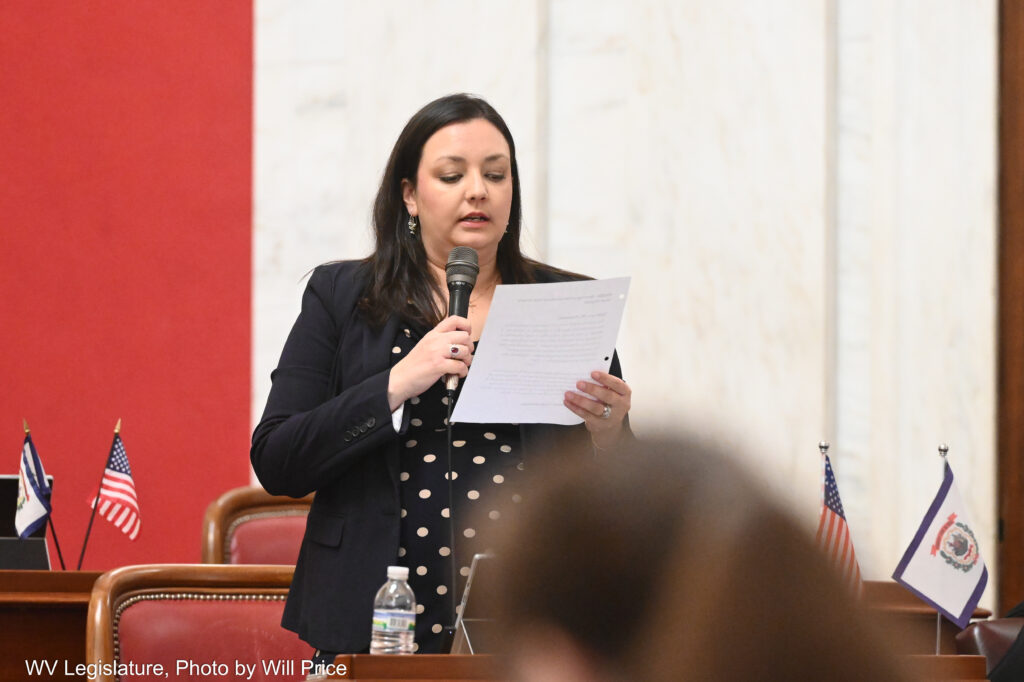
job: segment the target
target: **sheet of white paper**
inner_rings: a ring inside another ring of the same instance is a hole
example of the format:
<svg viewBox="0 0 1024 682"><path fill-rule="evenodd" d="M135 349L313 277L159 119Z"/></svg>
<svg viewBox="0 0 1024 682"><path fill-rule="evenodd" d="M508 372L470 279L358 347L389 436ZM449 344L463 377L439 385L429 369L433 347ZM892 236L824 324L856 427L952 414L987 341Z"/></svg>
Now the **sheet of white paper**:
<svg viewBox="0 0 1024 682"><path fill-rule="evenodd" d="M526 423L577 424L583 421L563 405L564 391L575 390L577 380L591 380L590 373L595 370L608 371L630 283L629 277L600 280L497 286L483 333L471 367L451 416L453 423Z"/></svg>

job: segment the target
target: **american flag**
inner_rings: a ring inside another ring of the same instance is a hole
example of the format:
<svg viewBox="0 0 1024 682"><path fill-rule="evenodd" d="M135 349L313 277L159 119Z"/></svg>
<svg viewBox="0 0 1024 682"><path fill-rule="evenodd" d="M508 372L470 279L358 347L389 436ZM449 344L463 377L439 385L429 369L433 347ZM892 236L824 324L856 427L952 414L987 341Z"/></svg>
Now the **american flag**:
<svg viewBox="0 0 1024 682"><path fill-rule="evenodd" d="M823 549L840 572L842 577L857 594L861 592L861 576L858 563L854 553L854 549L835 478L828 455L824 455L824 476L822 508L817 533L817 543Z"/></svg>
<svg viewBox="0 0 1024 682"><path fill-rule="evenodd" d="M90 506L98 505L98 513L119 528L133 540L137 537L140 526L139 510L135 487L127 455L119 434L116 434L105 468L98 496L90 501Z"/></svg>

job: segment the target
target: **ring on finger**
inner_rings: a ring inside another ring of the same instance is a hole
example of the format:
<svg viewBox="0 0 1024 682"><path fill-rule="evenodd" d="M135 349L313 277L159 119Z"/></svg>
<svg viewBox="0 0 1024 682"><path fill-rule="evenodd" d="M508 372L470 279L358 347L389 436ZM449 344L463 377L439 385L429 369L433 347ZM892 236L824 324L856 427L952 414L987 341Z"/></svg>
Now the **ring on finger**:
<svg viewBox="0 0 1024 682"><path fill-rule="evenodd" d="M449 350L450 356L450 357L455 358L458 356L459 352L459 346L452 344Z"/></svg>
<svg viewBox="0 0 1024 682"><path fill-rule="evenodd" d="M599 416L603 419L607 419L610 417L612 410L611 405L605 404L603 408L603 413Z"/></svg>

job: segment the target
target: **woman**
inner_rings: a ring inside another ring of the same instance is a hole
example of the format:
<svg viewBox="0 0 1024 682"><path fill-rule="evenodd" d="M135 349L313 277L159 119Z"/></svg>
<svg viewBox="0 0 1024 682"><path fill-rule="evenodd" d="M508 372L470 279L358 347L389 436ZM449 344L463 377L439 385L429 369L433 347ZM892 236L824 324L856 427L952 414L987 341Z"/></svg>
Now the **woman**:
<svg viewBox="0 0 1024 682"><path fill-rule="evenodd" d="M438 651L442 628L452 620L451 534L455 534L459 576L489 531L465 526L474 512L491 510L487 523L499 522L497 508L507 500L519 501L516 485L532 454L555 445L567 450L608 449L629 433L630 392L613 357L610 373L598 371L565 392L564 405L584 421L577 427L546 425L458 425L453 428L453 512L448 508L446 398L441 379L446 373L466 377L497 284L561 281L578 277L522 257L520 249L521 201L514 141L502 117L484 100L456 94L429 103L408 121L391 154L374 205L375 252L365 260L327 264L314 270L303 297L302 310L285 345L262 420L254 432L250 459L262 485L271 493L299 496L316 491L282 624L329 657L336 652L357 652L368 648L373 597L389 564L408 565L419 606L416 639L420 651ZM445 264L453 246L470 246L478 252L480 269L466 318L446 316Z"/></svg>

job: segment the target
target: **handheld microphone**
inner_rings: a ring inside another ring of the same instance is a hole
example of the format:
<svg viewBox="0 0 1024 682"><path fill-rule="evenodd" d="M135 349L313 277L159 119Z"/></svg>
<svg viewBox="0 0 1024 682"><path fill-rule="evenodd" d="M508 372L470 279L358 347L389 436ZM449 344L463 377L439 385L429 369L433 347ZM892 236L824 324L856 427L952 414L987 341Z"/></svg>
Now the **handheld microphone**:
<svg viewBox="0 0 1024 682"><path fill-rule="evenodd" d="M446 267L446 278L449 295L449 316L455 316L468 317L469 300L479 272L478 255L473 248L462 246L456 246L450 253ZM445 375L445 387L450 392L454 392L458 385L459 375Z"/></svg>

